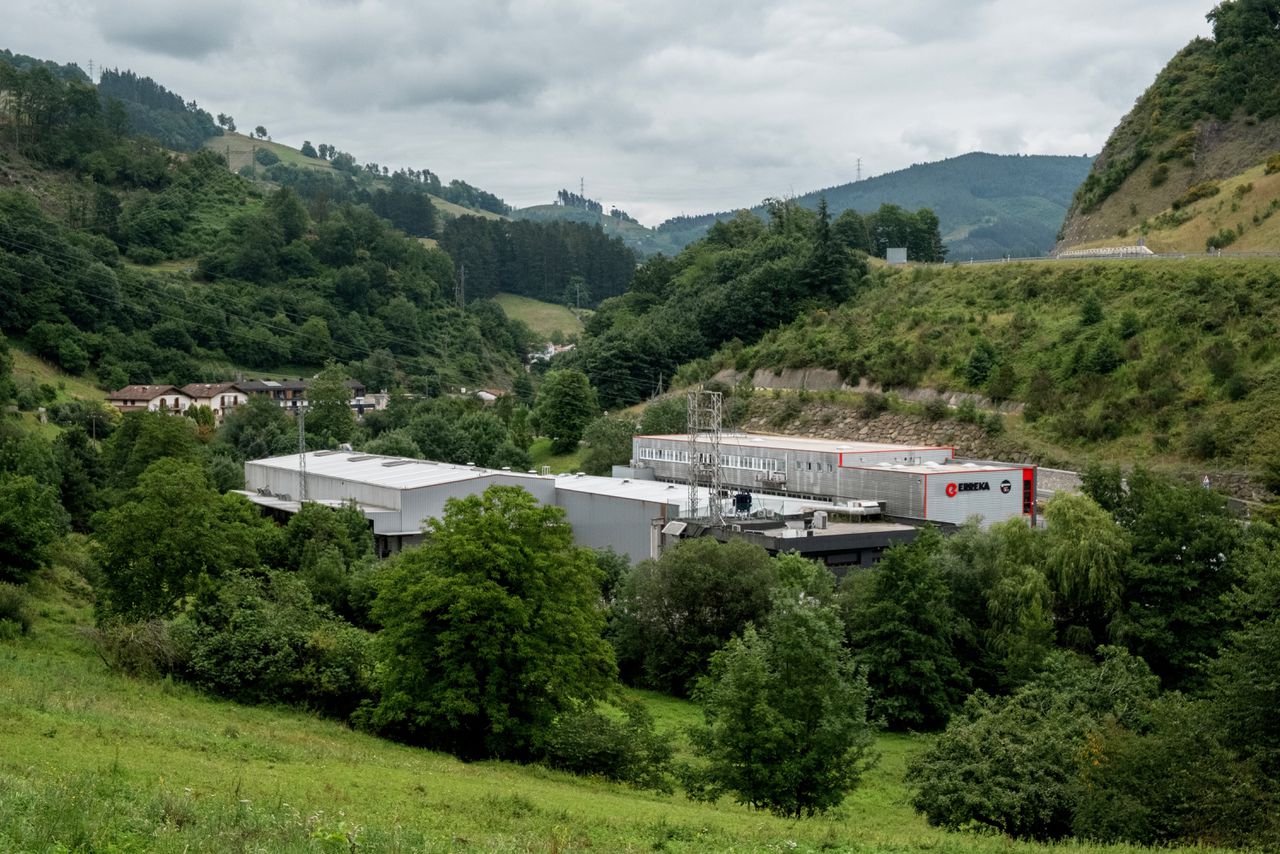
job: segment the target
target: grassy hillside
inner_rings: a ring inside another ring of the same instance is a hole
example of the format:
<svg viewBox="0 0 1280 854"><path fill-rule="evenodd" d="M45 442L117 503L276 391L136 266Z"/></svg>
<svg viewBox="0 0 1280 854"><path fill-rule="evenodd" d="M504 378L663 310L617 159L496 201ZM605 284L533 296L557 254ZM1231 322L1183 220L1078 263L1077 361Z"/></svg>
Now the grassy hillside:
<svg viewBox="0 0 1280 854"><path fill-rule="evenodd" d="M1213 38L1197 38L1176 54L1115 128L1075 197L1063 227L1060 248L1093 245L1151 231L1153 222L1176 225L1185 214L1180 203L1195 188L1226 182L1248 183L1247 174L1280 150L1280 33L1274 25L1275 7L1231 1L1220 4L1209 16L1214 28ZM1177 251L1205 251L1207 228L1196 227L1161 236L1163 244ZM1258 186L1250 203L1267 207L1276 195ZM1251 242L1275 249L1279 244L1257 237ZM1236 227L1236 221L1218 227Z"/></svg>
<svg viewBox="0 0 1280 854"><path fill-rule="evenodd" d="M1218 247L1230 252L1280 252L1280 171L1267 175L1264 163L1224 179L1197 182L1213 194L1188 204L1186 192L1170 201L1167 206L1133 224L1135 216L1122 208L1128 199L1143 198L1138 210L1149 210L1169 197L1170 191L1144 189L1140 186L1144 176L1148 178L1156 164L1146 164L1129 179L1137 185L1131 190L1124 187L1098 210L1089 225L1092 230L1081 229L1078 234L1082 237L1103 229L1107 220L1119 226L1112 235L1079 241L1070 247L1074 249L1131 244L1139 238L1156 253L1197 253Z"/></svg>
<svg viewBox="0 0 1280 854"><path fill-rule="evenodd" d="M265 149L274 153L282 163L337 176L338 172L328 160L303 155L300 150L281 143L253 138L239 133L225 133L220 137L215 137L205 141L205 147L215 151L227 158L229 170L238 172L245 167L254 163L253 157L256 149ZM427 194L438 212L447 217L474 216L497 220L505 218L490 211L465 207L433 194ZM391 183L389 179L369 176L371 187L389 187ZM263 167L257 166L258 172L264 172Z"/></svg>
<svg viewBox="0 0 1280 854"><path fill-rule="evenodd" d="M828 818L788 821L723 802L709 806L536 768L497 763L465 764L447 756L395 745L306 714L280 709L252 708L208 698L180 684L132 680L107 673L79 629L89 621L88 588L77 576L58 570L35 581L38 617L32 635L0 641L0 847L12 851L303 852L516 851L884 851L1031 852L1063 850L986 836L952 835L928 827L911 811L902 779L905 760L922 746L918 737L881 737L881 762L844 806ZM677 733L696 714L686 703L647 696L660 728ZM1070 851L1130 851L1134 848L1070 845Z"/></svg>
<svg viewBox="0 0 1280 854"><path fill-rule="evenodd" d="M1052 248L1073 194L1089 171L1092 160L1088 157L1026 156L973 153L937 162L917 165L861 181L806 193L795 201L813 210L824 196L833 216L849 208L868 213L886 203L914 210L928 206L937 214L950 258L958 260L1039 256ZM729 213L683 218L665 222L658 230L682 246L703 235L714 221L731 217Z"/></svg>
<svg viewBox="0 0 1280 854"><path fill-rule="evenodd" d="M583 329L582 321L566 306L544 302L527 297L506 293L499 293L495 299L509 318L523 322L532 331L540 337L547 338L557 333L565 337L579 335Z"/></svg>
<svg viewBox="0 0 1280 854"><path fill-rule="evenodd" d="M1243 469L1264 473L1280 459L1280 352L1273 332L1280 319L1280 261L1212 259L1101 263L1073 262L982 265L876 272L853 299L833 310L813 312L750 347L724 351L703 368L705 372L731 366L743 370L819 367L837 369L847 382L976 392L1027 404L1023 414L1006 420L1012 435L1045 459L1076 466L1094 457L1213 471Z"/></svg>

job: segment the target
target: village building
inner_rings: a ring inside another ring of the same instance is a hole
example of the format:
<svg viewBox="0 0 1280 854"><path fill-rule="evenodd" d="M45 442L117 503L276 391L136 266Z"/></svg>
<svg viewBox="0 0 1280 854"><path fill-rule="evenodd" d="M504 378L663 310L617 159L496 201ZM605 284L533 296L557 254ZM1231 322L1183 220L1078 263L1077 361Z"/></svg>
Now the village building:
<svg viewBox="0 0 1280 854"><path fill-rule="evenodd" d="M146 411L165 412L175 414L181 414L194 403L192 397L183 390L171 385L130 385L107 394L107 403L123 413Z"/></svg>

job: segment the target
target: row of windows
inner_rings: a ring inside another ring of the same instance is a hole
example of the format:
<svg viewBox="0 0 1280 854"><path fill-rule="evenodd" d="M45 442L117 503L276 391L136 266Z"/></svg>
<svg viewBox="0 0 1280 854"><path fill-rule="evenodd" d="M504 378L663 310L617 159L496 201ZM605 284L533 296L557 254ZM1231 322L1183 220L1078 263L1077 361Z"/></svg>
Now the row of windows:
<svg viewBox="0 0 1280 854"><path fill-rule="evenodd" d="M767 458L760 458L737 455L721 455L722 467L765 472L782 471L786 467L782 460Z"/></svg>
<svg viewBox="0 0 1280 854"><path fill-rule="evenodd" d="M647 448L641 447L639 453L639 458L642 460L683 463L687 464L689 461L689 455L688 451L679 451L661 448Z"/></svg>
<svg viewBox="0 0 1280 854"><path fill-rule="evenodd" d="M722 467L763 472L778 472L785 471L785 461L780 459L751 457L742 455L729 454L720 456ZM689 460L689 452L660 448L640 447L639 452L639 460L681 463L687 464ZM819 462L795 460L795 471L824 472L834 472L836 465L832 462ZM699 460L704 463L709 462L708 454L699 454Z"/></svg>

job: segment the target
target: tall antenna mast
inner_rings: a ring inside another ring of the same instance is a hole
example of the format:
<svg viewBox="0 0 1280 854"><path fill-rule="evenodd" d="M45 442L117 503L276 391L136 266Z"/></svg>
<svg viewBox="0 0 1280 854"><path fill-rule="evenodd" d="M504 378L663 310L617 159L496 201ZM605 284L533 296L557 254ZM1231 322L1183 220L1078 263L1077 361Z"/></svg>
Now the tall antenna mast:
<svg viewBox="0 0 1280 854"><path fill-rule="evenodd" d="M306 441L305 434L305 417L306 411L305 407L299 407L297 416L298 430L299 476L299 488L298 493L300 505L307 501Z"/></svg>
<svg viewBox="0 0 1280 854"><path fill-rule="evenodd" d="M585 200L585 182L584 177L580 177L580 191L579 195Z"/></svg>
<svg viewBox="0 0 1280 854"><path fill-rule="evenodd" d="M862 159L859 157L857 161L856 181L859 182L862 180Z"/></svg>
<svg viewBox="0 0 1280 854"><path fill-rule="evenodd" d="M91 83L95 82L94 73L95 65L94 61L91 57L88 63L88 70L90 81Z"/></svg>
<svg viewBox="0 0 1280 854"><path fill-rule="evenodd" d="M720 451L722 416L722 394L701 389L689 393L687 399L687 414L689 450L688 514L690 518L702 518L699 512L699 488L704 485L709 489L708 505L706 517L712 525L723 525L721 460Z"/></svg>

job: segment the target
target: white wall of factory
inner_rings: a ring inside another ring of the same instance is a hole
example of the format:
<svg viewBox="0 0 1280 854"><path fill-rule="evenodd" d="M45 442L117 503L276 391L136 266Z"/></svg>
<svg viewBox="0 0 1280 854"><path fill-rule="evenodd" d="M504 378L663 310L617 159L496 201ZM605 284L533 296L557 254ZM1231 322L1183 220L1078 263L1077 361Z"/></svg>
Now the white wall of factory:
<svg viewBox="0 0 1280 854"><path fill-rule="evenodd" d="M935 521L962 524L973 516L979 516L989 523L1022 516L1024 508L1024 479L1033 478L1033 469L981 470L964 473L939 473L925 475L926 514L922 517ZM1030 487L1034 496L1034 481L1030 480Z"/></svg>
<svg viewBox="0 0 1280 854"><path fill-rule="evenodd" d="M646 558L659 556L661 549L661 529L666 520L678 518L680 511L678 504L619 498L614 496L557 489L555 503L566 511L566 518L572 526L576 543L591 548L612 548L615 552L627 556L633 564Z"/></svg>

